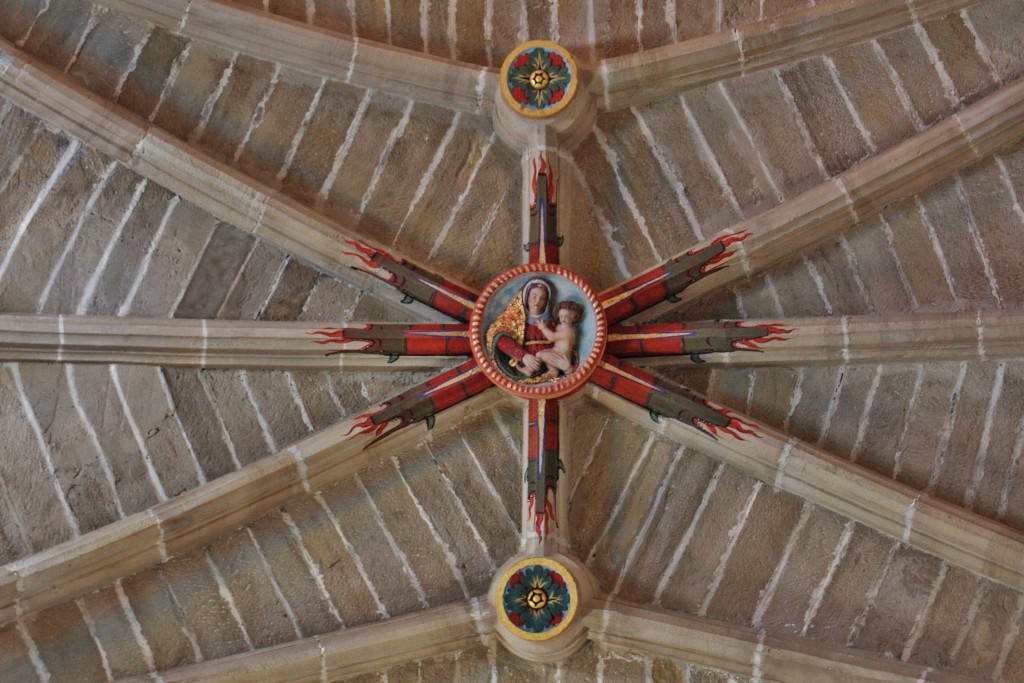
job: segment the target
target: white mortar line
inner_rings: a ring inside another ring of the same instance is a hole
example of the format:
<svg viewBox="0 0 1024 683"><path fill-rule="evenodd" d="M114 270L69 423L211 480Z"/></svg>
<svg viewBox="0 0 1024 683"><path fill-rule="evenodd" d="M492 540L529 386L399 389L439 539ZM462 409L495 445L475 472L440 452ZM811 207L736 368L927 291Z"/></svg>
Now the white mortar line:
<svg viewBox="0 0 1024 683"><path fill-rule="evenodd" d="M355 140L362 121L374 92L372 89L366 89L359 105L346 131L346 135L341 145L336 152L331 169L324 181L318 193L318 199L321 201L325 200L339 173L343 163L351 147Z"/></svg>
<svg viewBox="0 0 1024 683"><path fill-rule="evenodd" d="M846 647L852 647L857 639L866 622L870 612L873 608L882 585L892 565L895 554L901 546L901 542L897 541L891 545L881 570L865 596L865 605L851 625L847 638Z"/></svg>
<svg viewBox="0 0 1024 683"><path fill-rule="evenodd" d="M110 667L108 656L99 637L96 627L96 623L88 611L82 598L77 598L74 601L80 612L101 658L101 662L107 681L113 681L113 674Z"/></svg>
<svg viewBox="0 0 1024 683"><path fill-rule="evenodd" d="M385 16L385 22L387 34L387 44L393 44L392 23L392 15L391 0L383 0Z"/></svg>
<svg viewBox="0 0 1024 683"><path fill-rule="evenodd" d="M261 125L265 115L267 103L275 91L280 78L281 66L280 62L275 62L271 76L268 85L264 91L255 109L245 133L232 155L232 165L237 164L254 131Z"/></svg>
<svg viewBox="0 0 1024 683"><path fill-rule="evenodd" d="M153 508L149 508L146 512L156 525L158 534L156 541L161 563L167 563L169 556L165 541L165 530L158 514Z"/></svg>
<svg viewBox="0 0 1024 683"><path fill-rule="evenodd" d="M116 85L115 90L111 99L115 102L119 99L126 81L137 68L140 55L155 31L155 27L151 27L142 40L134 46L132 55L124 72L120 77Z"/></svg>
<svg viewBox="0 0 1024 683"><path fill-rule="evenodd" d="M352 52L344 81L347 84L351 84L352 79L359 54L359 46L360 42L358 37L355 33L354 27L355 23L355 17L353 14L353 27Z"/></svg>
<svg viewBox="0 0 1024 683"><path fill-rule="evenodd" d="M753 150L758 161L759 166L775 197L780 204L785 198L761 152L745 119L739 111L727 89L724 81L719 81L718 88L739 126L741 132Z"/></svg>
<svg viewBox="0 0 1024 683"><path fill-rule="evenodd" d="M805 372L803 367L797 367L795 371L796 377L795 385L791 395L789 408L783 423L783 432L786 433L789 431L789 424L802 398L802 385L805 378Z"/></svg>
<svg viewBox="0 0 1024 683"><path fill-rule="evenodd" d="M663 257L654 242L646 221L638 206L621 173L619 156L610 146L605 135L599 128L595 127L593 131L595 138L602 150L615 177L617 188L652 252L656 261L662 261Z"/></svg>
<svg viewBox="0 0 1024 683"><path fill-rule="evenodd" d="M22 640L28 651L28 654L35 670L38 678L41 683L49 683L51 675L41 657L38 648L21 619L17 619L16 628Z"/></svg>
<svg viewBox="0 0 1024 683"><path fill-rule="evenodd" d="M248 374L245 370L237 372L241 382L246 393L248 400L254 411L261 429L261 433L271 453L279 451L270 428L257 403L248 379Z"/></svg>
<svg viewBox="0 0 1024 683"><path fill-rule="evenodd" d="M914 309L918 308L918 303L908 276L898 255L895 246L894 236L890 225L882 214L877 214L889 248L890 253L896 266L897 272L901 283L912 304Z"/></svg>
<svg viewBox="0 0 1024 683"><path fill-rule="evenodd" d="M1000 170L1001 179L1009 192L1014 213L1016 214L1021 223L1024 223L1024 211L1019 200L1015 187L1011 181L1003 158L999 155L995 155L994 158Z"/></svg>
<svg viewBox="0 0 1024 683"><path fill-rule="evenodd" d="M107 13L107 8L93 4L90 8L89 15L82 33L77 42L68 61L62 69L65 74L69 72L77 62L80 56L86 42L96 27L99 16Z"/></svg>
<svg viewBox="0 0 1024 683"><path fill-rule="evenodd" d="M420 0L419 5L419 23L420 35L423 45L422 51L429 54L429 24L430 0Z"/></svg>
<svg viewBox="0 0 1024 683"><path fill-rule="evenodd" d="M982 41L981 37L975 28L966 8L962 8L958 13L966 27L972 35L974 42L974 46L976 51L988 68L994 82L998 85L1003 85L1003 80L998 73L992 58L991 53L987 45Z"/></svg>
<svg viewBox="0 0 1024 683"><path fill-rule="evenodd" d="M195 128L189 136L187 140L189 144L194 144L202 138L212 116L213 111L220 98L225 90L234 70L239 54L235 51L222 73L217 85L207 98L201 110L198 123Z"/></svg>
<svg viewBox="0 0 1024 683"><path fill-rule="evenodd" d="M486 58L488 67L493 67L494 63L493 56L493 30L494 8L494 0L484 0L483 33Z"/></svg>
<svg viewBox="0 0 1024 683"><path fill-rule="evenodd" d="M900 541L904 544L909 546L915 515L916 517L917 506L922 494L918 494L908 505L905 510L904 517L904 525Z"/></svg>
<svg viewBox="0 0 1024 683"><path fill-rule="evenodd" d="M281 167L275 176L275 179L280 182L287 176L299 148L313 117L317 110L324 90L327 82L327 78L321 78L317 89L315 92L310 105L292 138L288 151Z"/></svg>
<svg viewBox="0 0 1024 683"><path fill-rule="evenodd" d="M320 653L320 679L321 683L329 683L329 674L327 664L327 657L326 650L319 636L314 636L315 640L318 646Z"/></svg>
<svg viewBox="0 0 1024 683"><path fill-rule="evenodd" d="M111 379L139 451L145 465L148 477L160 502L166 501L168 498L151 458L142 433L133 416L122 386L120 382L117 366L113 364L108 366Z"/></svg>
<svg viewBox="0 0 1024 683"><path fill-rule="evenodd" d="M116 316L127 316L149 269L155 251L166 230L170 217L182 199L174 194L169 201L156 231L147 248L130 289L118 309Z"/></svg>
<svg viewBox="0 0 1024 683"><path fill-rule="evenodd" d="M525 42L529 39L529 17L527 4L527 0L520 0L519 5L520 10L519 15L519 26L517 44Z"/></svg>
<svg viewBox="0 0 1024 683"><path fill-rule="evenodd" d="M179 34L183 34L186 25L190 17L189 15L195 0L188 0L188 4L187 4L179 22L176 32Z"/></svg>
<svg viewBox="0 0 1024 683"><path fill-rule="evenodd" d="M11 181L17 174L26 157L32 148L43 127L41 123L36 123L28 136L29 142L20 151L10 164L3 171L3 179L0 183L0 194L6 191Z"/></svg>
<svg viewBox="0 0 1024 683"><path fill-rule="evenodd" d="M844 558L854 532L855 524L854 520L849 520L846 524L833 555L832 561L826 574L815 588L812 594L810 602L804 616L804 622L800 633L800 637L805 637L820 607L827 589L833 579L839 565Z"/></svg>
<svg viewBox="0 0 1024 683"><path fill-rule="evenodd" d="M711 583L698 610L698 616L705 616L710 605L724 577L731 555L748 520L755 501L763 486L762 481L757 481L752 488L743 508L736 521L727 533L728 543L722 554Z"/></svg>
<svg viewBox="0 0 1024 683"><path fill-rule="evenodd" d="M999 657L991 675L991 679L997 681L1001 681L1003 672L1010 653L1020 634L1022 625L1021 621L1024 616L1024 595L1018 593L1017 598L1017 608L1014 615L1012 625L1007 631L1002 644Z"/></svg>
<svg viewBox="0 0 1024 683"><path fill-rule="evenodd" d="M34 434L39 450L42 455L50 479L67 522L72 532L73 536L78 537L81 533L78 522L67 500L65 493L57 476L51 453L42 429L31 403L25 391L20 372L20 365L12 362L9 366L22 407L24 413Z"/></svg>
<svg viewBox="0 0 1024 683"><path fill-rule="evenodd" d="M458 61L458 56L457 43L458 43L457 20L457 10L458 0L449 0L447 8L446 25L446 31L449 48L449 56L452 61Z"/></svg>
<svg viewBox="0 0 1024 683"><path fill-rule="evenodd" d="M435 258L450 229L455 221L472 189L473 184L479 170L492 147L496 139L496 133L492 133L489 137L474 165L464 189L451 209L448 218L430 251L429 258Z"/></svg>
<svg viewBox="0 0 1024 683"><path fill-rule="evenodd" d="M716 464L715 469L705 488L703 496L675 550L667 568L660 578L654 594L653 604L660 607L662 594L676 570L681 559L694 535L696 528L709 504L711 496L717 487L725 468L724 464L720 462Z"/></svg>
<svg viewBox="0 0 1024 683"><path fill-rule="evenodd" d="M664 19L669 31L670 41L671 43L679 42L678 29L676 24L677 18L677 10L675 0L664 0L663 11Z"/></svg>
<svg viewBox="0 0 1024 683"><path fill-rule="evenodd" d="M844 365L838 368L838 372L832 395L827 406L820 433L815 445L819 447L823 444L827 435L838 406L839 399L842 389L842 385L845 373L849 369Z"/></svg>
<svg viewBox="0 0 1024 683"><path fill-rule="evenodd" d="M413 491L401 470L396 456L391 456L391 460L399 479L403 484L421 519L428 529L431 535L441 550L449 566L450 571L461 589L464 597L468 600L472 597L467 586L464 575L458 565L458 559L447 542L442 538L433 521Z"/></svg>
<svg viewBox="0 0 1024 683"><path fill-rule="evenodd" d="M183 634L190 645L195 662L199 663L204 661L203 655L199 646L197 637L188 622L187 616L177 596L164 575L162 571L158 570L157 575L165 588L172 607L175 617L178 622Z"/></svg>
<svg viewBox="0 0 1024 683"><path fill-rule="evenodd" d="M678 169L662 145L658 144L653 133L637 107L630 107L630 111L638 123L639 129L659 166L663 176L671 187L678 204L683 211L692 229L697 240L703 241L705 237L694 209L686 193L685 186L679 176Z"/></svg>
<svg viewBox="0 0 1024 683"><path fill-rule="evenodd" d="M14 43L18 48L22 48L34 29L40 17L50 9L50 0L42 0L39 9L35 14L28 28L23 36Z"/></svg>
<svg viewBox="0 0 1024 683"><path fill-rule="evenodd" d="M833 316L833 309L826 292L823 278L817 268L811 260L805 255L802 260L815 285L816 290L824 305L826 315Z"/></svg>
<svg viewBox="0 0 1024 683"><path fill-rule="evenodd" d="M974 622L978 614L982 600L987 596L988 590L988 586L984 583L979 581L975 596L970 605L967 612L963 617L962 625L953 646L948 654L948 659L951 663L956 662L961 649L969 633L973 630Z"/></svg>
<svg viewBox="0 0 1024 683"><path fill-rule="evenodd" d="M459 510L462 517L466 522L474 538L480 546L487 561L492 570L496 570L497 566L495 559L461 499L450 479L437 461L429 444L425 444L425 448L431 456L442 480L449 497ZM467 449L471 455L487 486L497 498L500 507L504 508L504 503L488 478L480 466L475 454L466 443ZM513 527L513 531L518 533L514 521L510 520Z"/></svg>
<svg viewBox="0 0 1024 683"><path fill-rule="evenodd" d="M21 219L0 264L0 280L2 280L13 259L15 254L31 223L45 200L62 177L81 147L81 142L73 138L68 144L54 168L38 193L35 199Z"/></svg>
<svg viewBox="0 0 1024 683"><path fill-rule="evenodd" d="M926 231L933 249L942 269L946 283L950 293L956 302L960 304L961 300L954 286L954 282L953 277L947 262L941 245L927 211L919 196L915 195L915 202L921 222Z"/></svg>
<svg viewBox="0 0 1024 683"><path fill-rule="evenodd" d="M708 166L729 203L738 217L742 218L745 216L717 158L706 138L697 120L686 101L685 96L679 95L679 101L682 108L687 125L704 156Z"/></svg>
<svg viewBox="0 0 1024 683"><path fill-rule="evenodd" d="M794 96L777 68L770 69L775 76L782 92L783 98L792 111L793 117L809 152L818 169L821 178L827 180L830 176L819 151L813 140L804 118L796 103Z"/></svg>
<svg viewBox="0 0 1024 683"><path fill-rule="evenodd" d="M752 683L762 683L763 679L763 664L765 649L765 645L766 633L762 628L758 633L757 645L752 656L751 665L751 669ZM763 12L763 0L762 1L762 14Z"/></svg>
<svg viewBox="0 0 1024 683"><path fill-rule="evenodd" d="M200 464L197 453L186 431L178 413L177 408L172 395L161 368L154 368L159 383L163 390L167 403L168 410L173 417L179 429L191 457L200 484L204 484L208 483L205 473Z"/></svg>
<svg viewBox="0 0 1024 683"><path fill-rule="evenodd" d="M303 422L309 432L314 431L314 427L303 400L299 392L293 373L285 370L284 374L292 399L298 408Z"/></svg>
<svg viewBox="0 0 1024 683"><path fill-rule="evenodd" d="M368 186L362 197L359 208L360 219L362 218L371 199L398 140L404 136L414 105L414 101L409 99L399 121L392 130L376 164Z"/></svg>
<svg viewBox="0 0 1024 683"><path fill-rule="evenodd" d="M920 363L915 365L915 383L906 409L904 413L904 424L894 453L892 479L897 480L901 470L902 458L911 422L911 417L916 406L923 383L923 367Z"/></svg>
<svg viewBox="0 0 1024 683"><path fill-rule="evenodd" d="M241 469L242 465L239 459L234 445L218 408L212 392L209 386L203 371L197 370L196 372L207 399L213 409L213 414L216 418L221 430L221 437L228 450L236 469Z"/></svg>
<svg viewBox="0 0 1024 683"><path fill-rule="evenodd" d="M211 242L217 225L211 227L206 236L202 248L197 251L197 256L187 272L182 279L179 291L169 309L171 312L168 317L172 317L177 310L199 266L202 255L206 250Z"/></svg>
<svg viewBox="0 0 1024 683"><path fill-rule="evenodd" d="M636 28L636 38L638 47L637 52L639 53L644 51L643 40L643 14L644 16L643 0L635 0L634 5L634 12Z"/></svg>
<svg viewBox="0 0 1024 683"><path fill-rule="evenodd" d="M305 0L305 21L307 24L314 25L315 21L315 9L316 11L314 0Z"/></svg>
<svg viewBox="0 0 1024 683"><path fill-rule="evenodd" d="M877 312L876 308L862 278L858 261L845 235L841 235L839 239L840 246L843 251L846 258L847 264L852 273L856 287L865 304L867 311L873 314Z"/></svg>
<svg viewBox="0 0 1024 683"><path fill-rule="evenodd" d="M245 529L258 556L264 571L271 585L273 591L278 601L284 610L292 625L297 638L302 639L304 635L295 613L282 591L271 566L268 561L250 526L244 526Z"/></svg>
<svg viewBox="0 0 1024 683"><path fill-rule="evenodd" d="M922 635L929 616L935 603L939 592L947 576L949 566L946 562L942 562L938 573L934 581L926 603L917 616L913 627L900 656L901 662L909 660L918 641Z"/></svg>
<svg viewBox="0 0 1024 683"><path fill-rule="evenodd" d="M133 609L127 596L124 591L122 580L118 579L114 584L116 593L120 604L129 624L137 644L141 651L149 672L152 673L156 671L156 666L152 649L142 630L141 625Z"/></svg>
<svg viewBox="0 0 1024 683"><path fill-rule="evenodd" d="M855 440L851 450L850 461L855 463L858 459L870 418L870 414L880 382L884 366L880 363L876 368L865 401L862 411Z"/></svg>
<svg viewBox="0 0 1024 683"><path fill-rule="evenodd" d="M936 457L926 490L928 494L934 492L944 465L946 453L950 439L956 420L961 396L960 395L967 369L967 363L962 361L959 365L959 370L950 398L947 419L940 434L940 438L936 450Z"/></svg>
<svg viewBox="0 0 1024 683"><path fill-rule="evenodd" d="M967 215L967 226L976 250L981 259L984 271L989 284L991 293L999 308L1005 308L1005 303L999 291L998 283L990 262L987 250L977 224L960 174L955 174L955 181L956 192L960 203Z"/></svg>
<svg viewBox="0 0 1024 683"><path fill-rule="evenodd" d="M235 602L234 598L225 581L221 572L210 556L208 550L204 550L204 556L216 582L218 589L218 593L227 606L240 631L247 646L250 651L255 649L244 622Z"/></svg>
<svg viewBox="0 0 1024 683"><path fill-rule="evenodd" d="M716 0L716 17L715 28L716 32L720 32L723 28L724 14L724 0Z"/></svg>
<svg viewBox="0 0 1024 683"><path fill-rule="evenodd" d="M314 493L314 498L325 512L330 520L343 545L356 567L357 571L374 601L379 615L384 619L390 618L390 614L381 599L367 572L362 560L341 528L340 523L334 512L327 504L321 493Z"/></svg>
<svg viewBox="0 0 1024 683"><path fill-rule="evenodd" d="M422 198L427 188L434 178L435 173L440 164L449 145L458 127L462 112L456 112L432 159L425 173L421 178L416 191L412 199L405 215L392 241L392 245L396 244L407 222Z"/></svg>
<svg viewBox="0 0 1024 683"><path fill-rule="evenodd" d="M653 499L649 506L648 513L640 529L636 534L627 556L620 569L611 595L612 599L617 596L627 575L633 564L642 546L646 541L649 531L656 518L663 514L661 507L667 492L668 486L685 451L684 446L678 446L664 474Z"/></svg>
<svg viewBox="0 0 1024 683"><path fill-rule="evenodd" d="M172 63L166 80L161 90L157 103L147 118L150 123L154 121L166 99L175 85L182 66L189 56L191 51L192 43L188 42Z"/></svg>
<svg viewBox="0 0 1024 683"><path fill-rule="evenodd" d="M309 574L313 579L324 603L330 613L341 627L345 628L345 623L338 610L326 586L322 572L306 546L300 531L292 516L286 511L282 509L279 513L296 545Z"/></svg>
<svg viewBox="0 0 1024 683"><path fill-rule="evenodd" d="M85 412L80 399L72 365L68 364L64 366L66 380L73 406L87 433L110 489L113 501L120 518L125 518L125 512L116 487L115 480L109 461L106 456L105 450L98 439L98 435L91 421Z"/></svg>
<svg viewBox="0 0 1024 683"><path fill-rule="evenodd" d="M762 628L765 614L770 606L782 576L786 569L791 556L802 531L806 525L811 513L814 509L814 505L805 501L801 507L801 513L796 524L793 528L771 577L765 587L760 591L758 603L751 618L751 625L758 629Z"/></svg>
<svg viewBox="0 0 1024 683"><path fill-rule="evenodd" d="M984 420L984 426L975 460L975 465L972 479L964 497L964 506L969 509L973 509L974 503L978 488L985 475L985 467L991 440L995 411L1002 394L1006 365L1003 361L997 365L996 375Z"/></svg>
<svg viewBox="0 0 1024 683"><path fill-rule="evenodd" d="M488 239L499 209L503 204L508 192L507 187L493 204L483 224L475 241L473 250L470 256L471 260L470 265L476 264L476 258L480 248Z"/></svg>
<svg viewBox="0 0 1024 683"><path fill-rule="evenodd" d="M885 68L890 79L895 89L898 98L903 108L908 115L916 132L920 132L924 130L925 126L918 113L913 105L908 92L901 78L876 38L872 39L870 43L876 55Z"/></svg>
<svg viewBox="0 0 1024 683"><path fill-rule="evenodd" d="M1001 493L998 513L996 518L1002 521L1007 513L1010 492L1015 489L1014 483L1016 478L1016 474L1024 448L1024 418L1022 418L1018 424L1017 429L1017 435L1010 464L1006 473L1004 486Z"/></svg>
<svg viewBox="0 0 1024 683"><path fill-rule="evenodd" d="M625 262L623 245L617 241L614 236L616 231L602 211L596 204L592 193L584 175L580 169L574 158L568 157L561 158L572 168L580 187L584 192L585 206L590 206L597 221L598 227L608 246L618 271L619 277L624 278L630 277L631 273Z"/></svg>
<svg viewBox="0 0 1024 683"><path fill-rule="evenodd" d="M494 500L503 508L504 504L500 494L490 477L483 467L478 456L469 444L464 435L460 434L460 439L465 447L471 458L482 481ZM454 493L454 488L435 457L432 450L428 444L426 444L427 449L430 453L442 475L447 482Z"/></svg>
<svg viewBox="0 0 1024 683"><path fill-rule="evenodd" d="M590 466L595 458L597 447L601 442L605 432L612 420L610 412L606 417L597 435L593 440L586 459L578 475L574 481L567 500L571 501L574 499L576 491L588 471Z"/></svg>
<svg viewBox="0 0 1024 683"><path fill-rule="evenodd" d="M87 282L75 311L76 315L85 315L88 311L88 307L95 295L101 278L105 271L115 248L120 242L125 227L132 216L148 184L148 180L144 178L139 181L129 202L102 254L98 263Z"/></svg>
<svg viewBox="0 0 1024 683"><path fill-rule="evenodd" d="M429 606L423 586L411 566L405 553L400 547L387 527L376 504L358 473L353 476L356 484L363 493L369 505L374 518L382 531L389 546L402 564L402 570L409 580L417 595L421 606L425 608Z"/></svg>
<svg viewBox="0 0 1024 683"><path fill-rule="evenodd" d="M855 126L867 145L871 154L876 154L878 149L869 130L863 122L846 89L841 82L839 73L831 56L824 54L822 58L833 82L838 91L845 106L854 122Z"/></svg>
<svg viewBox="0 0 1024 683"><path fill-rule="evenodd" d="M935 46L921 24L917 21L915 9L913 3L909 3L910 10L915 20L913 27L914 32L922 44L925 51L936 70L948 102L956 109L960 104L960 99L956 87L944 65Z"/></svg>
<svg viewBox="0 0 1024 683"><path fill-rule="evenodd" d="M640 469L646 462L657 436L654 432L649 432L639 454L635 459L632 466L612 509L608 516L602 531L594 542L586 556L585 561L588 565L595 556L595 551L605 539L617 521L620 513L626 502L630 487Z"/></svg>

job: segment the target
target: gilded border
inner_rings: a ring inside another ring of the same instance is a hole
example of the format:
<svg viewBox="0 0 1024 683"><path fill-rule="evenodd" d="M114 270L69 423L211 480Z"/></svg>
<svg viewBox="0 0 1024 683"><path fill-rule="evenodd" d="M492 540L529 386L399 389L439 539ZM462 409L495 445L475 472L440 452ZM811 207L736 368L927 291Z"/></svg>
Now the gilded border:
<svg viewBox="0 0 1024 683"><path fill-rule="evenodd" d="M548 640L562 633L570 624L574 618L579 606L580 595L576 581L571 572L562 564L552 559L544 557L529 557L517 562L504 572L497 586L494 597L496 611L502 623L515 635L526 640L537 641ZM504 608L504 592L508 582L514 574L520 570L533 565L540 565L556 571L565 579L571 598L569 609L562 621L553 628L541 633L531 633L516 626L509 618Z"/></svg>
<svg viewBox="0 0 1024 683"><path fill-rule="evenodd" d="M520 265L504 272L487 284L477 299L470 319L469 336L472 355L485 376L496 385L517 396L528 399L553 399L566 396L582 388L596 369L604 354L607 338L607 319L597 294L580 275L562 266L548 263L534 263ZM581 362L575 372L552 383L541 385L524 385L508 377L498 369L488 356L482 342L483 337L482 324L483 312L495 292L502 286L514 278L527 273L541 273L559 276L569 281L583 293L595 318L594 345L587 357Z"/></svg>
<svg viewBox="0 0 1024 683"><path fill-rule="evenodd" d="M543 40L531 40L518 45L506 56L499 73L499 87L503 100L514 112L525 117L537 119L550 117L562 111L572 100L576 92L580 77L577 64L571 53L564 47L551 41ZM561 101L550 107L541 110L533 109L524 106L515 100L507 87L508 73L514 59L524 52L537 46L556 53L565 60L569 68L571 78L567 92Z"/></svg>

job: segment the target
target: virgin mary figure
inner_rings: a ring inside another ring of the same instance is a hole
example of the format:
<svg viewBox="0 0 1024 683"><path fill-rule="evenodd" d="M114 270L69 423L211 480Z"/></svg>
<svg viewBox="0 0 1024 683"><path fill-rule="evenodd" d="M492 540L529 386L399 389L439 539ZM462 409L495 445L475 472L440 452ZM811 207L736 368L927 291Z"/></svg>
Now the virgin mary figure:
<svg viewBox="0 0 1024 683"><path fill-rule="evenodd" d="M487 330L485 338L486 347L491 357L507 376L520 381L540 381L538 376L546 370L546 365L535 355L537 351L550 348L554 345L547 340L537 323L542 320L549 322L549 306L552 299L550 286L544 279L535 278L528 281Z"/></svg>

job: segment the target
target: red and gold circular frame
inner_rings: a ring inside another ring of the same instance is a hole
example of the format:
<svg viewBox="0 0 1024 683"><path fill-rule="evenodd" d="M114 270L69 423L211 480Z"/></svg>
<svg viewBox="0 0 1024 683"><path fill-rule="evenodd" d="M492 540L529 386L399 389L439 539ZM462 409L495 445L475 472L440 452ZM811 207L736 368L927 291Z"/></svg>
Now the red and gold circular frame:
<svg viewBox="0 0 1024 683"><path fill-rule="evenodd" d="M597 294L580 275L562 266L545 263L523 264L504 272L487 284L477 299L470 321L469 336L473 356L483 373L496 385L517 396L528 399L555 399L571 394L583 387L600 362L607 342L607 322ZM515 360L506 358L497 341L504 336L522 348L527 344L549 345L538 336L538 329L527 331L527 294L538 282L547 287L546 310L548 314L564 301L572 302L582 307L582 316L576 322L577 341L574 369L552 378L528 375Z"/></svg>
<svg viewBox="0 0 1024 683"><path fill-rule="evenodd" d="M513 564L505 571L498 582L493 596L496 612L503 625L512 633L525 640L536 641L549 640L559 635L571 625L579 609L580 593L575 578L566 566L549 557L528 557Z"/></svg>
<svg viewBox="0 0 1024 683"><path fill-rule="evenodd" d="M543 40L533 40L521 44L514 48L505 59L499 74L499 89L504 100L516 113L531 118L545 118L555 115L569 105L577 91L579 80L577 65L570 52L556 43Z"/></svg>

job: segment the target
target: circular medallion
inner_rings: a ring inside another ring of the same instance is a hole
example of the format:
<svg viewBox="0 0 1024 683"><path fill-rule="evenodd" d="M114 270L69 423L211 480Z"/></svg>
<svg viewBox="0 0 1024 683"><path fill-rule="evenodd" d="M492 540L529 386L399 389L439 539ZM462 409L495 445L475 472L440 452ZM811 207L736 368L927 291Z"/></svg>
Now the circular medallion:
<svg viewBox="0 0 1024 683"><path fill-rule="evenodd" d="M570 53L561 46L550 41L534 40L519 45L506 57L500 73L502 95L512 109L522 115L535 118L551 116L568 105L575 93L578 81L577 67Z"/></svg>
<svg viewBox="0 0 1024 683"><path fill-rule="evenodd" d="M544 640L554 637L566 629L578 610L579 596L577 585L573 577L563 565L548 558L534 557L517 562L507 570L498 585L495 597L496 611L506 626L519 637L530 640Z"/></svg>
<svg viewBox="0 0 1024 683"><path fill-rule="evenodd" d="M607 336L607 326L603 308L591 287L577 274L559 265L538 263L519 266L503 273L489 283L477 299L470 321L470 342L474 358L484 373L493 383L518 396L530 399L556 398L567 395L581 388L596 368L603 354Z"/></svg>

